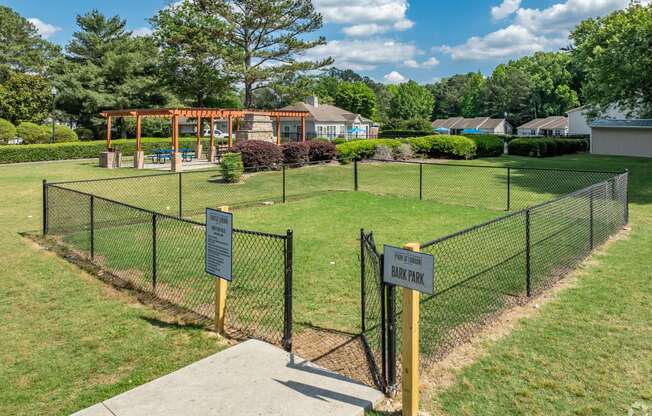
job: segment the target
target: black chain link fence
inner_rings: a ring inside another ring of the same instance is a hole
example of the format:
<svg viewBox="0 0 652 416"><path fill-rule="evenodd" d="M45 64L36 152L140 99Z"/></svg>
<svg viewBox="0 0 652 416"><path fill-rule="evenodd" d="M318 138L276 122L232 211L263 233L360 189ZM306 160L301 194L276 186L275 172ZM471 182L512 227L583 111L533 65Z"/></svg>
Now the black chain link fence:
<svg viewBox="0 0 652 416"><path fill-rule="evenodd" d="M81 191L65 188L66 185L46 184L44 188L44 232L134 289L147 293L164 302L187 311L206 321L213 319L215 310L215 279L204 271L204 249L205 227L204 223L163 214L133 206ZM235 229L233 236L233 281L229 283L226 307L227 333L235 337L253 337L291 348L291 254L292 238L290 230L286 236ZM153 180L146 176L145 181Z"/></svg>

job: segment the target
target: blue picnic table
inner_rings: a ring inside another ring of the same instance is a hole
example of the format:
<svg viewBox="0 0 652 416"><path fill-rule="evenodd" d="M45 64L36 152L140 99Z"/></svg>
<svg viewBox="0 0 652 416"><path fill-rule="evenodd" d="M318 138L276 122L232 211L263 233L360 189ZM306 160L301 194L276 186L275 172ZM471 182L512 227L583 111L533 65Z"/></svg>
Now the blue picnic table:
<svg viewBox="0 0 652 416"><path fill-rule="evenodd" d="M152 155L149 155L153 163L163 164L172 159L173 149L156 149ZM194 157L194 149L188 148L182 148L178 150L181 154L183 161L188 162L192 161Z"/></svg>

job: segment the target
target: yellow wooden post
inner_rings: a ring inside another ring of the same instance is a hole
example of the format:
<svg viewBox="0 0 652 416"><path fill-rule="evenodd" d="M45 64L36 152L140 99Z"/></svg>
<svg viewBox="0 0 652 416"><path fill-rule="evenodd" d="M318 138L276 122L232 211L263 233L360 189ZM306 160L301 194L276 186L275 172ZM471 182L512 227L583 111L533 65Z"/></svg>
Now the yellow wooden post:
<svg viewBox="0 0 652 416"><path fill-rule="evenodd" d="M226 302L228 286L228 282L224 279L220 278L215 278L215 329L218 334L224 335ZM224 212L229 212L229 206L222 206L217 209Z"/></svg>
<svg viewBox="0 0 652 416"><path fill-rule="evenodd" d="M417 416L419 407L419 292L408 288L403 288L402 337L402 397L403 405L402 416ZM420 244L416 243L411 243L404 245L404 249L416 252L420 252Z"/></svg>

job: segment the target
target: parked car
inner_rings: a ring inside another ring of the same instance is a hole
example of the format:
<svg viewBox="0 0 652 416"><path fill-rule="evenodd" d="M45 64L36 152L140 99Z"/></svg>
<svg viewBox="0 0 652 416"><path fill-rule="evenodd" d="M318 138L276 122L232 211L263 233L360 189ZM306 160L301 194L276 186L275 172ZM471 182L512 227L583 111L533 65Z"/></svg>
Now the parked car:
<svg viewBox="0 0 652 416"><path fill-rule="evenodd" d="M228 137L228 133L226 133L220 130L216 129L214 131L214 137L217 138L226 138ZM205 129L204 132L203 136L205 137L209 137L210 135L210 129Z"/></svg>

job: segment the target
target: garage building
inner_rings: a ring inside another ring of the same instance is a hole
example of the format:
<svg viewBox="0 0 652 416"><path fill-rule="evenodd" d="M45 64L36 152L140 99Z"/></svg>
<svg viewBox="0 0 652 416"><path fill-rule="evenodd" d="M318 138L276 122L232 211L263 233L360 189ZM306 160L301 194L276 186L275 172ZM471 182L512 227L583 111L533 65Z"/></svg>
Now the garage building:
<svg viewBox="0 0 652 416"><path fill-rule="evenodd" d="M617 120L613 119L601 119L595 120L591 124L591 154L612 155L632 156L639 157L648 157L652 158L652 119Z"/></svg>

